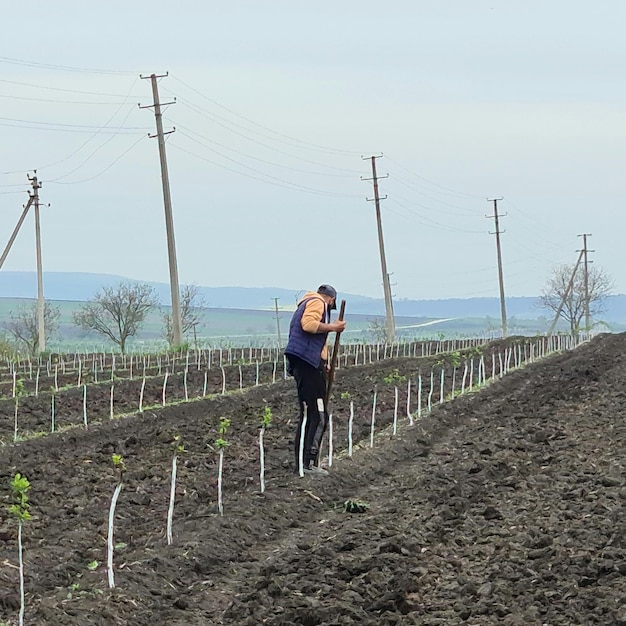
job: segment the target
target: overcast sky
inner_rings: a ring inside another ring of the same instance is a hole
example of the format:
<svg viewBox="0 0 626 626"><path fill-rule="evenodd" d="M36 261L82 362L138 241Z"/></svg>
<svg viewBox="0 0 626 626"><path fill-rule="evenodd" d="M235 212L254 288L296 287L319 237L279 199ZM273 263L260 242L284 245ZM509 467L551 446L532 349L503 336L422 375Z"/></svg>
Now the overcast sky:
<svg viewBox="0 0 626 626"><path fill-rule="evenodd" d="M180 282L209 286L272 286L300 290L331 282L340 291L383 297L372 191L369 156L379 153L380 192L388 269L396 298L498 296L495 242L490 198L500 197L505 289L509 296L538 295L555 264L575 262L581 233L590 233L591 259L615 278L616 293L626 292L623 258L626 145L626 3L622 0L441 0L300 2L292 0L209 2L141 0L100 3L59 0L53 3L5 3L0 38L0 247L4 247L28 197L26 174L36 168L42 182L42 227L44 268L49 271L81 271L118 274L142 280L169 280L158 152L152 109L138 108L152 103L150 83L138 75L170 73L158 83L162 101L177 101L164 110L167 144ZM34 226L30 215L3 268L13 270L35 270Z"/></svg>

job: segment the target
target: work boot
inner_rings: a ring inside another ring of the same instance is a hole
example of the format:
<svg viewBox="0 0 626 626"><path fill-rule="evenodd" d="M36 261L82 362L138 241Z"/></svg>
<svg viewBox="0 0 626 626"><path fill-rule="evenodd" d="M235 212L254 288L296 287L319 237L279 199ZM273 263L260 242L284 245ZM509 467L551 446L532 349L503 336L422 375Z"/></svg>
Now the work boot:
<svg viewBox="0 0 626 626"><path fill-rule="evenodd" d="M304 467L304 473L312 475L329 475L329 472L325 469L321 467L316 465L312 461L308 466Z"/></svg>

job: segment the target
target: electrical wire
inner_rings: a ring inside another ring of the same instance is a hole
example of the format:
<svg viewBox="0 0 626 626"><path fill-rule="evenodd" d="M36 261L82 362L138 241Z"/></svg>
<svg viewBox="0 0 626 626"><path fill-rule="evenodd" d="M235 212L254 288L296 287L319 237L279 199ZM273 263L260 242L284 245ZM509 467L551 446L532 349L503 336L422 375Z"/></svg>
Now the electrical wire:
<svg viewBox="0 0 626 626"><path fill-rule="evenodd" d="M203 156L199 155L184 148L178 145L171 139L169 145L189 155L236 174L240 175L269 184L293 190L315 194L336 197L359 197L353 195L343 194L310 188L277 178L256 170L227 157L220 155L224 158L246 168L258 173L266 178L245 173Z"/></svg>
<svg viewBox="0 0 626 626"><path fill-rule="evenodd" d="M136 146L142 141L146 139L148 135L143 135L123 152L112 162L106 167L102 170L96 174L90 177L81 180L75 181L69 181L63 182L56 180L47 181L54 184L68 185L85 183L95 179L102 175L110 169L121 159Z"/></svg>
<svg viewBox="0 0 626 626"><path fill-rule="evenodd" d="M190 129L170 118L170 120L177 130L183 129L195 133L195 138L200 138L207 142L221 147L234 153L271 166L285 169L301 173L319 176L342 178L355 178L349 174L337 174L322 172L316 172L299 168L296 168L270 161L255 156L235 149L224 144L208 138ZM193 139L194 137L186 133L181 130L180 133ZM210 146L204 146L208 148Z"/></svg>
<svg viewBox="0 0 626 626"><path fill-rule="evenodd" d="M332 166L295 155L275 147L271 146L230 127L202 109L187 102L180 100L176 102L190 109L200 116L205 118L231 133L241 137L252 143L256 144L264 148L290 157L294 159L328 169L345 172L356 175L360 174L360 170L356 170Z"/></svg>
<svg viewBox="0 0 626 626"><path fill-rule="evenodd" d="M135 73L128 70L110 70L89 68L85 68L70 66L59 65L29 61L8 57L0 56L0 63L2 63L53 70L64 71L99 74L124 74Z"/></svg>
<svg viewBox="0 0 626 626"><path fill-rule="evenodd" d="M449 193L466 197L476 199L484 199L483 197L476 194L472 194L451 189L451 188L441 185L430 180L424 177L419 175L405 167L399 162L385 154L385 158L409 174L413 176L421 181L443 190L447 191Z"/></svg>
<svg viewBox="0 0 626 626"><path fill-rule="evenodd" d="M24 86L33 88L47 90L86 95L90 95L110 97L125 97L124 94L111 93L86 91L40 85L19 81L4 79L0 79L2 83ZM140 98L140 96L132 96L135 97Z"/></svg>
<svg viewBox="0 0 626 626"><path fill-rule="evenodd" d="M354 151L341 150L304 141L286 134L282 133L242 115L214 100L175 76L171 77L185 87L203 98L209 102L217 106L235 116L248 122L259 128L269 132L281 138L285 144L284 139L288 139L291 142L295 142L299 146L311 150L321 151L347 155L358 155L362 154ZM273 139L276 141L282 141L279 139ZM262 134L259 130L255 132Z"/></svg>

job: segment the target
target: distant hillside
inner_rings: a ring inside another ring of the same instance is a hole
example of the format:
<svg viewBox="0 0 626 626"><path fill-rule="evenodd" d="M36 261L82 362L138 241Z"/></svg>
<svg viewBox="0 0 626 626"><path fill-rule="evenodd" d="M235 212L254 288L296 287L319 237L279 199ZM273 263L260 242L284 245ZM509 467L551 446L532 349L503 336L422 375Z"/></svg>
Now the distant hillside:
<svg viewBox="0 0 626 626"><path fill-rule="evenodd" d="M397 316L428 318L480 318L493 317L495 325L501 316L499 298L444 299L415 300L401 299L394 301L394 310ZM273 308L274 298L279 298L280 308L291 309L303 291L274 287L214 287L198 286L199 290L208 307L215 308L267 310ZM45 272L44 280L46 298L53 300L85 301L89 299L105 285L112 285L127 279L116 275L73 272ZM0 276L0 298L35 298L37 289L35 272L1 271ZM539 308L537 297L507 297L507 313L510 318L531 319L550 317L546 311ZM338 296L347 300L347 309L350 313L371 316L384 316L383 298L373 298L341 292ZM603 321L621 324L626 323L626 295L620 294L607 298L607 312L602 317ZM162 304L170 305L170 294L169 285L165 283L149 283L154 287Z"/></svg>

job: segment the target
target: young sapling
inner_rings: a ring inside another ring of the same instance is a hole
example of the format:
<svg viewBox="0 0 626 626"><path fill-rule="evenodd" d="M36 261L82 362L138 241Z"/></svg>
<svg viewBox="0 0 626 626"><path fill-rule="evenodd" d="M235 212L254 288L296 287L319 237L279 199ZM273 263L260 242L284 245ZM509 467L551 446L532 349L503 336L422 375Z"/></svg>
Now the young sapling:
<svg viewBox="0 0 626 626"><path fill-rule="evenodd" d="M119 476L118 483L113 494L110 506L108 522L107 557L107 567L109 588L113 589L115 586L114 578L113 561L114 546L113 539L113 529L115 509L118 498L122 488L124 473L126 469L122 455L113 454L112 459L113 465L119 472Z"/></svg>
<svg viewBox="0 0 626 626"><path fill-rule="evenodd" d="M30 489L30 484L27 478L19 473L16 473L11 483L11 496L12 502L9 507L9 513L17 519L18 523L18 547L20 590L20 600L19 625L23 626L25 607L23 550L22 537L22 527L24 522L31 519L30 508L28 501L28 493Z"/></svg>
<svg viewBox="0 0 626 626"><path fill-rule="evenodd" d="M215 445L219 452L218 471L218 508L220 515L223 515L223 505L222 496L223 490L222 488L224 448L229 445L227 440L225 438L229 427L231 423L231 420L224 417L220 417L218 432L218 437L215 442Z"/></svg>
<svg viewBox="0 0 626 626"><path fill-rule="evenodd" d="M270 407L265 405L261 419L261 425L259 433L260 470L260 490L263 494L265 490L265 462L264 439L265 430L271 425L272 419L272 412Z"/></svg>

